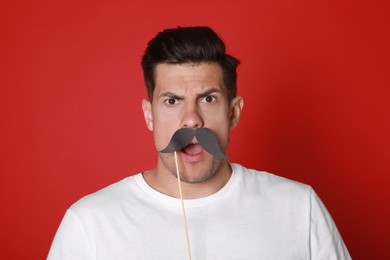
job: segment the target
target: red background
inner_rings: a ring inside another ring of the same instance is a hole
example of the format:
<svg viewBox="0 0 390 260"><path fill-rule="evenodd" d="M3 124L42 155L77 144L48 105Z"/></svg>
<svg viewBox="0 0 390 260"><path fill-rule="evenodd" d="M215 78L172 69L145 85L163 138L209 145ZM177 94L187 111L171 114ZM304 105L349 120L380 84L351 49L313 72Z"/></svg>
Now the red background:
<svg viewBox="0 0 390 260"><path fill-rule="evenodd" d="M145 127L141 110L141 99L146 97L140 66L140 59L147 43L157 32L167 27L194 25L210 25L226 40L228 52L238 57L243 62L239 69L239 93L246 100L240 126L233 131L229 154L233 161L252 167L265 170L312 185L328 207L354 259L390 259L388 247L389 238L390 134L389 120L390 98L389 1L296 0L224 1L199 0L195 1L166 0L161 1L2 1L0 5L1 46L0 110L1 234L1 259L42 259L46 257L52 239L66 209L79 198L130 175L153 167L156 157L151 134Z"/></svg>

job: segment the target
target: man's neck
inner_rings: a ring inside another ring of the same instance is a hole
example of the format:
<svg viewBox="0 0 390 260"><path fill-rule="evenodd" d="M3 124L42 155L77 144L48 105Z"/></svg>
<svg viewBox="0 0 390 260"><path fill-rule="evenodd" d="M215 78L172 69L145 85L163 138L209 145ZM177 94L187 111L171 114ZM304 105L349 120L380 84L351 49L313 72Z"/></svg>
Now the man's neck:
<svg viewBox="0 0 390 260"><path fill-rule="evenodd" d="M212 177L211 176L208 180L197 183L187 183L182 181L181 184L183 199L195 199L209 196L215 193L224 187L227 183L231 177L232 171L231 167L228 162L223 162ZM143 173L143 176L146 182L154 189L164 194L172 197L179 198L179 189L178 185L177 178L164 167L157 167Z"/></svg>

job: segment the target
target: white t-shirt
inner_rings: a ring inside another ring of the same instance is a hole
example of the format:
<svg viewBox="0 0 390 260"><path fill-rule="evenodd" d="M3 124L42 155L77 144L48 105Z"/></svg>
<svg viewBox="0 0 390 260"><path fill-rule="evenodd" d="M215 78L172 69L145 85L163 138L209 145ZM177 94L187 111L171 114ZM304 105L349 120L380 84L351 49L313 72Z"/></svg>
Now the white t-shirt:
<svg viewBox="0 0 390 260"><path fill-rule="evenodd" d="M247 169L237 164L232 164L233 174L229 181L223 188L213 195L199 199L185 200L185 205L193 260L220 259L238 259L242 260L259 259L281 260L294 259L351 259L336 227L325 207L310 186L296 182L264 172ZM161 259L188 259L187 247L180 200L160 193L149 186L143 178L142 173L127 178L80 200L67 211L55 237L48 256L48 260L93 259L148 259L152 260Z"/></svg>

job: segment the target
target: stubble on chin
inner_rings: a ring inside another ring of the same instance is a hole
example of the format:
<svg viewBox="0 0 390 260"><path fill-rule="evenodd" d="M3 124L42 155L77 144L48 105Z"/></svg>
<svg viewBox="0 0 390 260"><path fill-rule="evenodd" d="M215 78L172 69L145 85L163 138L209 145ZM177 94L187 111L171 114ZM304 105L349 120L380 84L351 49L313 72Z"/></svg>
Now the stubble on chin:
<svg viewBox="0 0 390 260"><path fill-rule="evenodd" d="M201 183L206 181L212 178L221 166L224 159L221 159L214 157L207 162L202 162L192 163L190 167L193 172L197 172L202 171L202 173L196 175L191 177L191 173L182 172L180 169L180 173L181 181L192 184ZM167 154L159 153L159 157L165 168L176 178L177 178L176 166L173 154ZM204 163L208 164L207 168L202 170L201 168ZM180 168L180 160L179 162L179 170Z"/></svg>

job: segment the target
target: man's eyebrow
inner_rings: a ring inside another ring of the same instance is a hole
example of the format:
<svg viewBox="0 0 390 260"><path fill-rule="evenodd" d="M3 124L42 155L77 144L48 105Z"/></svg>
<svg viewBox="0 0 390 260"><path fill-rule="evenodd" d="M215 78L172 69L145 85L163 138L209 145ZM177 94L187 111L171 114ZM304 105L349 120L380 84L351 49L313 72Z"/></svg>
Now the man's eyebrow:
<svg viewBox="0 0 390 260"><path fill-rule="evenodd" d="M183 97L182 96L178 96L177 94L167 91L168 92L164 92L159 95L159 98L164 97L166 97L176 99L183 99Z"/></svg>
<svg viewBox="0 0 390 260"><path fill-rule="evenodd" d="M179 99L180 100L185 98L182 96L180 96L172 92L168 91L164 92L159 95L159 98L166 97L175 99ZM210 89L206 89L203 93L202 91L198 96L203 97L207 96L213 93L222 93L222 90L218 88L208 88Z"/></svg>
<svg viewBox="0 0 390 260"><path fill-rule="evenodd" d="M218 88L210 88L199 94L199 96L204 97L209 95L213 93L222 93L222 90Z"/></svg>

